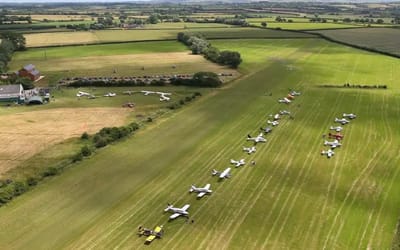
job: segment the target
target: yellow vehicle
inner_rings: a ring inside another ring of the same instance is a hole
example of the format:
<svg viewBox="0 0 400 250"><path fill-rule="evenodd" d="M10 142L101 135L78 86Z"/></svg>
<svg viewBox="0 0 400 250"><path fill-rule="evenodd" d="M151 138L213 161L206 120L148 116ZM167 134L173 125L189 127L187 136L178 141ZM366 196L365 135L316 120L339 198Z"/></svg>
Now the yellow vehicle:
<svg viewBox="0 0 400 250"><path fill-rule="evenodd" d="M162 237L164 232L163 230L163 226L156 226L154 230L149 229L141 227L139 227L139 231L138 232L139 236L143 236L141 235L147 236L146 241L145 239L145 244L150 244L153 240L157 238L161 238Z"/></svg>

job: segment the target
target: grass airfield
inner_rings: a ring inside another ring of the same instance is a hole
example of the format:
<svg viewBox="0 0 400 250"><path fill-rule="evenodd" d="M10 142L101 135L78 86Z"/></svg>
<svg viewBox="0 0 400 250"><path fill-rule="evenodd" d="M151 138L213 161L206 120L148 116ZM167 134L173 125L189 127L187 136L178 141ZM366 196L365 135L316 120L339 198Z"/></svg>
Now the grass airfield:
<svg viewBox="0 0 400 250"><path fill-rule="evenodd" d="M396 59L341 46L318 39L287 40L227 40L212 41L213 45L221 49L240 50L244 61L241 69L247 75L167 117L162 118L121 143L106 147L94 157L43 184L0 209L0 248L5 249L229 249L353 249L358 248L385 249L390 248L397 222L400 200L397 191L400 187L398 163L399 123L399 63ZM318 154L322 148L322 134L326 134L334 118L345 112L357 113L358 118L345 127L343 145L330 160ZM265 124L269 114L275 113L281 109L289 109L294 115L294 120L284 119L267 138L267 144L259 144L254 155L248 156L241 151L242 146L251 144L245 141L246 135L259 133L259 128ZM244 158L248 162L254 158L258 165L233 169L231 178L220 182L210 176L211 168L221 170L227 167L230 159ZM164 224L165 236L148 246L135 234L139 225L151 227ZM178 207L190 202L190 217L196 221L188 225L182 217L167 223L170 214L164 214L163 210L169 201ZM319 83L342 84L346 82L361 84L388 84L389 90L337 89L318 88ZM194 194L187 194L190 184L203 185L210 182L213 194L197 201ZM278 104L277 99L287 94L289 87L304 93L290 105Z"/></svg>

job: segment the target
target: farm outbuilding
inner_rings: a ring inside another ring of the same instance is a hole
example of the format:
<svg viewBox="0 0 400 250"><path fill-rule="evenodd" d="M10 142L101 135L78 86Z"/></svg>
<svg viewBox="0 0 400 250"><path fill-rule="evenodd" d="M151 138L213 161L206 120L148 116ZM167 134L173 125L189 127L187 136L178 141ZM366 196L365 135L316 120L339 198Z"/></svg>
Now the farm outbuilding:
<svg viewBox="0 0 400 250"><path fill-rule="evenodd" d="M40 73L35 67L33 64L29 64L25 66L17 72L17 75L21 77L27 77L33 81L35 81L39 79L40 77Z"/></svg>
<svg viewBox="0 0 400 250"><path fill-rule="evenodd" d="M14 85L0 85L0 102L12 102L23 103L25 98L24 97L24 90L21 84L16 84Z"/></svg>

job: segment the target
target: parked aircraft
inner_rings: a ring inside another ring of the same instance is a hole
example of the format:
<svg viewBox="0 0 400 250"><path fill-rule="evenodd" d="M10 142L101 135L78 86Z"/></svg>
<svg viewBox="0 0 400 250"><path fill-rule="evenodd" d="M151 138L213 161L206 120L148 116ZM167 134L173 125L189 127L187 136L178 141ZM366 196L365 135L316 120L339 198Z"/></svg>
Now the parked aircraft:
<svg viewBox="0 0 400 250"><path fill-rule="evenodd" d="M344 134L343 136L342 134L338 132L339 133L334 134L330 133L328 135L329 138L339 140L339 141L343 139L344 138Z"/></svg>
<svg viewBox="0 0 400 250"><path fill-rule="evenodd" d="M78 97L87 96L89 97L92 96L90 93L81 91L77 91L79 92L75 95Z"/></svg>
<svg viewBox="0 0 400 250"><path fill-rule="evenodd" d="M275 126L279 125L279 122L277 121L272 121L268 120L267 123L273 125L271 126Z"/></svg>
<svg viewBox="0 0 400 250"><path fill-rule="evenodd" d="M291 99L290 101L289 99L285 97L286 98L280 99L277 101L280 103L284 103L288 104L291 103Z"/></svg>
<svg viewBox="0 0 400 250"><path fill-rule="evenodd" d="M344 118L339 119L337 118L336 117L334 121L337 123L341 123L339 124L345 125L349 123L350 121Z"/></svg>
<svg viewBox="0 0 400 250"><path fill-rule="evenodd" d="M272 132L272 128L271 127L268 127L264 128L259 128L262 130L267 134L271 132Z"/></svg>
<svg viewBox="0 0 400 250"><path fill-rule="evenodd" d="M340 147L342 144L337 140L335 140L331 142L325 140L324 143L325 146L330 146L332 150L333 149L337 147Z"/></svg>
<svg viewBox="0 0 400 250"><path fill-rule="evenodd" d="M343 127L339 126L333 127L335 126L331 126L330 129L331 130L336 130L334 131L339 132L343 130Z"/></svg>
<svg viewBox="0 0 400 250"><path fill-rule="evenodd" d="M149 91L141 90L143 91L139 91L142 93L147 96L147 95L155 93L154 91Z"/></svg>
<svg viewBox="0 0 400 250"><path fill-rule="evenodd" d="M154 230L153 230L146 228L140 226L138 231L138 235L141 236L143 235L148 237L146 238L145 243L146 244L150 244L154 239L158 238L162 238L162 237L164 233L163 226L156 226Z"/></svg>
<svg viewBox="0 0 400 250"><path fill-rule="evenodd" d="M168 218L171 220L172 220L180 216L187 216L190 214L187 211L187 209L191 206L188 204L184 205L182 208L178 208L174 207L173 206L172 204L168 204L167 208L163 210L166 212L170 212L174 213Z"/></svg>
<svg viewBox="0 0 400 250"><path fill-rule="evenodd" d="M284 110L279 111L279 114L282 115L290 115L291 114L290 111Z"/></svg>
<svg viewBox="0 0 400 250"><path fill-rule="evenodd" d="M275 114L273 117L274 120L279 120L281 118L280 115L281 114Z"/></svg>
<svg viewBox="0 0 400 250"><path fill-rule="evenodd" d="M211 185L210 184L206 184L205 186L201 188L202 187L196 187L195 185L191 185L191 187L189 191L190 193L194 192L198 193L197 197L200 198L204 196L206 194L211 194L212 192L212 190L210 188Z"/></svg>
<svg viewBox="0 0 400 250"><path fill-rule="evenodd" d="M252 136L248 135L247 141L254 141L255 144L261 142L266 142L266 140L263 136L263 133L261 133L256 137L250 137Z"/></svg>
<svg viewBox="0 0 400 250"><path fill-rule="evenodd" d="M330 149L328 150L323 150L321 151L321 155L327 155L327 158L331 158L334 154L334 151Z"/></svg>
<svg viewBox="0 0 400 250"><path fill-rule="evenodd" d="M232 159L231 158L230 163L236 166L237 167L239 167L245 165L245 163L244 159L241 159L238 161Z"/></svg>
<svg viewBox="0 0 400 250"><path fill-rule="evenodd" d="M222 172L220 172L214 169L212 170L212 174L213 176L218 175L219 175L219 179L229 178L231 176L230 174L231 168L227 168Z"/></svg>
<svg viewBox="0 0 400 250"><path fill-rule="evenodd" d="M254 146L252 147L243 147L243 151L248 152L246 153L250 154L254 152L256 152L256 147Z"/></svg>
<svg viewBox="0 0 400 250"><path fill-rule="evenodd" d="M291 90L290 95L295 96L299 96L302 94L300 92L292 91Z"/></svg>
<svg viewBox="0 0 400 250"><path fill-rule="evenodd" d="M355 119L357 116L356 115L352 113L348 114L344 113L343 116L344 118Z"/></svg>
<svg viewBox="0 0 400 250"><path fill-rule="evenodd" d="M116 96L116 93L108 92L110 93L105 94L104 97L112 97Z"/></svg>
<svg viewBox="0 0 400 250"><path fill-rule="evenodd" d="M163 95L160 95L160 101L169 101L170 99L171 98Z"/></svg>

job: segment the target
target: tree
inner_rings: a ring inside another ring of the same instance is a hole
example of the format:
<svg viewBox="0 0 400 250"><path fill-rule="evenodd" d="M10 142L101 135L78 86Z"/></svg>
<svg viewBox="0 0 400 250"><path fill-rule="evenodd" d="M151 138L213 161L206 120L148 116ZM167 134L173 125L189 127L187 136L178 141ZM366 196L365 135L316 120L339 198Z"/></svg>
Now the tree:
<svg viewBox="0 0 400 250"><path fill-rule="evenodd" d="M206 40L196 37L191 37L188 41L189 44L191 44L190 47L192 51L193 54L201 54L211 45Z"/></svg>
<svg viewBox="0 0 400 250"><path fill-rule="evenodd" d="M204 54L204 57L209 60L213 62L217 62L220 55L220 51L216 48L211 46L209 47L204 51L203 50Z"/></svg>
<svg viewBox="0 0 400 250"><path fill-rule="evenodd" d="M148 21L150 24L155 24L159 23L160 19L159 21L159 15L157 14L153 14L149 16Z"/></svg>
<svg viewBox="0 0 400 250"><path fill-rule="evenodd" d="M219 80L218 75L213 72L198 72L194 74L192 79L193 85L203 87L219 87L222 83L220 79Z"/></svg>
<svg viewBox="0 0 400 250"><path fill-rule="evenodd" d="M265 28L266 26L267 28L267 22L263 21L265 22L261 22L261 26Z"/></svg>
<svg viewBox="0 0 400 250"><path fill-rule="evenodd" d="M4 32L0 34L0 38L3 39L8 40L13 44L14 48L13 50L25 50L26 48L26 42L25 38L22 34L13 32Z"/></svg>
<svg viewBox="0 0 400 250"><path fill-rule="evenodd" d="M383 19L379 19L375 22L378 24L383 24L384 22L384 20Z"/></svg>
<svg viewBox="0 0 400 250"><path fill-rule="evenodd" d="M220 57L218 59L218 63L225 65L228 65L233 68L237 68L242 61L240 53L235 51L223 51L220 53Z"/></svg>

